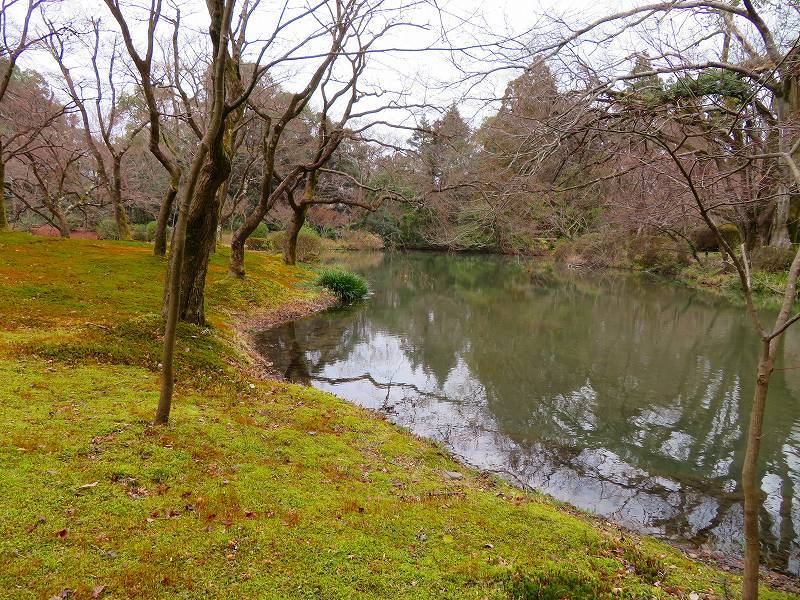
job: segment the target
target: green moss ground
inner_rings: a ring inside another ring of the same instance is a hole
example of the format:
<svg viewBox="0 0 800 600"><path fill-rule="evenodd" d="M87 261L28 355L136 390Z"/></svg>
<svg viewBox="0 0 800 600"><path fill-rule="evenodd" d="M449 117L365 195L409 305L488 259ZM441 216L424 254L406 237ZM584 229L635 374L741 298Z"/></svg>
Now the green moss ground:
<svg viewBox="0 0 800 600"><path fill-rule="evenodd" d="M145 244L36 238L21 234L1 234L0 249L0 598L49 598L73 589L72 598L327 598L617 598L714 597L739 587L735 578L690 561L665 544L618 532L541 496L522 492L456 464L439 448L333 396L305 387L251 379L232 327L236 319L312 299L311 272L283 266L275 255L248 255L248 280L241 282L225 277L226 250L213 257L208 288L209 328L180 328L177 393L169 428L150 426L157 398L162 264ZM444 471L461 471L463 479L444 478ZM764 598L786 598L785 594L766 591Z"/></svg>
<svg viewBox="0 0 800 600"><path fill-rule="evenodd" d="M721 295L735 304L744 304L744 299L740 277L734 272L724 272L722 268L722 260L716 260L702 266L693 263L683 269L675 275L675 280L692 288L710 291ZM787 272L775 273L760 271L754 271L751 276L754 301L759 307L777 309L782 303L788 276Z"/></svg>

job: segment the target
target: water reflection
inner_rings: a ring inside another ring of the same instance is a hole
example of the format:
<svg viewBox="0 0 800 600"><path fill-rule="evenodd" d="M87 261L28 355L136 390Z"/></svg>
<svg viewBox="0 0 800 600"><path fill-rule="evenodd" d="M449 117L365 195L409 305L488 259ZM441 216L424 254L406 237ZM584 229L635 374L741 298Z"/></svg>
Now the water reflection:
<svg viewBox="0 0 800 600"><path fill-rule="evenodd" d="M492 257L458 257L427 254L395 254L362 269L377 293L366 304L322 314L260 334L259 346L288 379L315 385L365 406L386 411L393 420L422 434L442 441L469 462L598 513L636 530L707 546L735 557L741 553L742 497L737 480L744 454L743 435L748 417L756 356L754 337L742 311L708 295L634 277L570 275L533 277L514 261ZM800 370L776 370L771 388L762 449L764 505L762 520L764 554L771 567L800 573L800 504L796 492L800 471ZM800 339L792 331L781 349L780 369L800 365Z"/></svg>

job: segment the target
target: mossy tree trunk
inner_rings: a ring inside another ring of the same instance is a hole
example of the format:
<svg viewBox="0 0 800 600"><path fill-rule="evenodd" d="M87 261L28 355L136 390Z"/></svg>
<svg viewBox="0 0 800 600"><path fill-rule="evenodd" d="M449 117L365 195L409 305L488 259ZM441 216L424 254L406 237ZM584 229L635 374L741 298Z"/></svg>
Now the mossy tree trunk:
<svg viewBox="0 0 800 600"><path fill-rule="evenodd" d="M123 204L122 191L121 155L113 155L113 176L112 201L120 240L131 240L131 234L129 220Z"/></svg>
<svg viewBox="0 0 800 600"><path fill-rule="evenodd" d="M50 208L49 206L51 212L56 219L56 222L59 233L62 238L70 238L71 230L66 216L56 202Z"/></svg>
<svg viewBox="0 0 800 600"><path fill-rule="evenodd" d="M185 280L182 270L186 262L185 249L189 240L194 253L208 247L208 241L213 242L213 228L211 239L206 238L203 245L187 239L191 217L194 213L194 233L207 230L208 224L206 220L196 218L209 208L201 203L210 193L212 201L224 175L215 159L219 158L225 126L225 63L227 56L227 42L231 21L232 2L221 0L208 0L208 8L211 21L209 32L213 46L212 79L208 125L193 159L190 170L182 191L178 220L175 229L169 268L165 285L165 301L164 310L165 322L164 343L162 355L162 375L160 396L155 418L155 424L164 424L168 422L174 386L174 350L178 323L181 317L182 307L189 305L181 297L190 293L182 288ZM204 285L206 264L201 265ZM214 209L212 220L215 228L217 213ZM229 157L225 156L227 164L230 169ZM201 321L203 305L200 301Z"/></svg>
<svg viewBox="0 0 800 600"><path fill-rule="evenodd" d="M222 215L224 206L229 193L230 181L230 176L228 176L220 187L217 193L219 197L217 202L218 206L217 225L214 243L211 250L212 254L216 252L217 248L221 241L222 231Z"/></svg>
<svg viewBox="0 0 800 600"><path fill-rule="evenodd" d="M297 258L297 242L300 231L304 223L308 208L306 205L300 205L297 209L293 211L293 216L287 229L284 244L284 262L288 265L295 265Z"/></svg>
<svg viewBox="0 0 800 600"><path fill-rule="evenodd" d="M791 247L791 242L788 225L791 209L791 187L789 183L792 179L792 175L784 160L779 160L779 166L782 177L777 186L774 216L770 232L769 245L777 247ZM775 96L778 133L778 150L782 153L791 153L790 131L784 131L792 119L800 113L800 94L798 90L796 74L787 77L783 84L783 93Z"/></svg>
<svg viewBox="0 0 800 600"><path fill-rule="evenodd" d="M295 203L290 197L290 205L293 211L293 216L287 229L284 244L284 262L288 265L295 265L297 256L297 243L300 231L304 225L309 206L314 202L317 184L319 179L319 171L316 170L306 174L306 183L303 195L299 203Z"/></svg>
<svg viewBox="0 0 800 600"><path fill-rule="evenodd" d="M272 130L270 117L264 117L265 123L264 127L263 150L264 164L262 168L261 185L259 201L251 212L247 214L241 226L233 232L231 242L231 254L229 262L229 274L234 277L245 278L244 256L245 243L262 221L274 204L275 199L272 193L272 184L274 173L275 152L282 133L285 118L277 123Z"/></svg>

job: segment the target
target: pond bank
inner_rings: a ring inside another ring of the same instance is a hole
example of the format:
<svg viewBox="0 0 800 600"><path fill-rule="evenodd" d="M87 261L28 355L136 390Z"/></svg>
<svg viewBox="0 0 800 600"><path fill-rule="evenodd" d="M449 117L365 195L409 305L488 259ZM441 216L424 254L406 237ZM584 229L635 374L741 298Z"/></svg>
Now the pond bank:
<svg viewBox="0 0 800 600"><path fill-rule="evenodd" d="M180 327L177 395L169 428L150 426L158 392L160 282L164 265L145 244L33 238L22 234L0 234L0 420L0 491L5 519L0 526L0 598L72 597L357 598L485 598L548 597L595 598L719 597L738 588L738 578L689 560L668 545L597 522L539 494L526 493L455 463L442 449L332 395L306 387L258 379L236 335L236 321L293 307L313 308L317 294L308 271L283 266L277 257L248 253L248 279L243 282L225 277L225 248L213 257L207 286L210 327ZM764 598L789 598L788 594L765 589Z"/></svg>
<svg viewBox="0 0 800 600"><path fill-rule="evenodd" d="M714 296L619 272L591 273L562 272L532 275L525 265L504 258L400 253L373 262L351 257L376 290L368 303L319 315L262 333L255 345L286 378L332 392L362 406L375 409L418 434L438 440L463 460L607 517L624 526L729 559L724 564L735 569L741 497L735 485L743 444L739 433L747 415L752 357L748 351L755 339L739 309ZM764 557L768 565L791 572L797 569L797 521L782 504L781 497L791 498L797 473L790 456L800 447L792 428L800 416L795 409L800 380L791 370L776 376L773 394L777 402L767 415L764 463L771 481L764 517ZM788 345L778 362L794 365L797 344Z"/></svg>

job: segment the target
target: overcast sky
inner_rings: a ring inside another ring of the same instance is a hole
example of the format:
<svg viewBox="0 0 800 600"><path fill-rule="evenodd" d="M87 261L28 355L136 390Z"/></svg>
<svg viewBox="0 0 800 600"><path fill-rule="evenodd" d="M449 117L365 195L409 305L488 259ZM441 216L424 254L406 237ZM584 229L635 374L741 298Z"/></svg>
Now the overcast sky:
<svg viewBox="0 0 800 600"><path fill-rule="evenodd" d="M485 100L500 97L509 79L518 76L519 70L500 70L476 87L451 85L462 77L454 62L469 70L483 70L485 65L477 64L467 55L448 52L442 49L450 45L458 47L518 36L535 44L538 34L531 33L542 27L545 15L563 15L568 22L584 22L635 4L632 0L496 0L489 2L477 0L430 0L422 7L413 0L386 0L389 6L416 4L405 17L416 25L398 28L381 40L380 47L396 50L371 55L365 81L390 92L405 91L407 102L427 102L442 108L455 100L464 115L475 125L492 110L493 105ZM101 0L69 0L60 4L61 17L76 21L90 17L101 17L106 27L112 28L115 24ZM250 25L250 38L266 36L274 28L282 3L271 0L263 0L258 15ZM204 0L182 0L180 4L185 30L194 29L202 36L209 22ZM298 61L276 70L274 77L290 90L302 87L307 79L307 72L317 61ZM282 47L301 41L314 24L306 18L288 30L281 41ZM30 53L21 64L54 74L56 68L41 54ZM88 57L76 51L72 66L76 69L88 67ZM395 116L402 124L413 125L417 115ZM302 9L305 0L291 0L294 11ZM171 33L166 23L161 35L167 39ZM129 2L129 7L149 3ZM422 53L415 50L435 47ZM428 117L434 116L434 110L429 110ZM140 25L133 30L144 31ZM186 47L183 51L187 56L190 52Z"/></svg>

